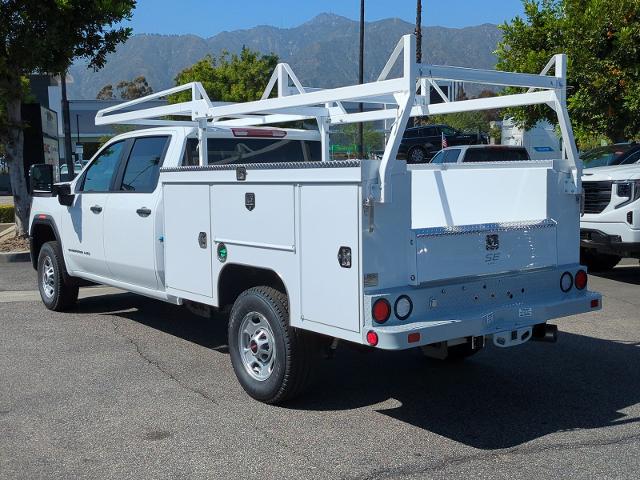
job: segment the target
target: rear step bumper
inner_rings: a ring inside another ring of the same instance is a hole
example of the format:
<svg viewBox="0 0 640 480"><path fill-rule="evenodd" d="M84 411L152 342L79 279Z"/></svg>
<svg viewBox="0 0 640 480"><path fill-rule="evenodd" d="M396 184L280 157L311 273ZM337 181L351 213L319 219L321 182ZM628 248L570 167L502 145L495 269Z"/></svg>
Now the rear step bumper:
<svg viewBox="0 0 640 480"><path fill-rule="evenodd" d="M377 334L378 342L377 347L386 350L401 350L464 337L474 337L494 334L494 343L498 346L512 346L527 342L531 337L531 328L535 325L544 323L551 319L600 310L602 306L602 298L599 293L587 292L579 296L552 302L528 304L525 308L521 305L509 305L500 307L490 312L469 313L458 318L446 320L417 321L405 324L367 327L364 332L363 343L366 343L366 334L372 330ZM507 344L496 343L495 339L507 338ZM529 330L528 336L523 334Z"/></svg>

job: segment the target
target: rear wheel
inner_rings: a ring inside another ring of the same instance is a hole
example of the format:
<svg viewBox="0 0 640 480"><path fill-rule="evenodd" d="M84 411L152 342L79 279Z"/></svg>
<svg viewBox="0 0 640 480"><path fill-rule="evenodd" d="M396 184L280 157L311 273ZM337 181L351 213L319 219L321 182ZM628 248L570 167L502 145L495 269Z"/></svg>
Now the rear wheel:
<svg viewBox="0 0 640 480"><path fill-rule="evenodd" d="M427 160L427 153L425 149L421 147L412 147L408 152L408 158L410 163L425 163Z"/></svg>
<svg viewBox="0 0 640 480"><path fill-rule="evenodd" d="M598 253L594 251L583 249L581 249L581 256L580 260L582 264L588 267L589 272L605 272L614 268L621 260L620 256Z"/></svg>
<svg viewBox="0 0 640 480"><path fill-rule="evenodd" d="M262 286L252 288L242 293L234 303L229 319L228 341L231 360L235 373L244 390L252 397L260 401L271 404L281 403L301 393L309 382L310 362L316 350L315 337L309 333L289 326L288 302L286 295L270 287Z"/></svg>
<svg viewBox="0 0 640 480"><path fill-rule="evenodd" d="M41 297L43 302L48 309L55 311L64 311L76 303L78 297L79 287L70 282L66 273L63 256L58 241L51 241L46 243L41 247L38 259L38 284Z"/></svg>

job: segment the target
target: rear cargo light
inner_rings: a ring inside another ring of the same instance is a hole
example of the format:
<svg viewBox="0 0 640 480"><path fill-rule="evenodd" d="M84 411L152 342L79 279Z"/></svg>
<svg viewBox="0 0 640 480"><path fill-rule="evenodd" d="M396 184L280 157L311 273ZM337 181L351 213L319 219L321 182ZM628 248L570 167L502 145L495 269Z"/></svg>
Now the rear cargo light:
<svg viewBox="0 0 640 480"><path fill-rule="evenodd" d="M369 331L366 336L367 343L372 346L376 346L378 343L378 337L377 333L373 331Z"/></svg>
<svg viewBox="0 0 640 480"><path fill-rule="evenodd" d="M575 285L577 289L582 290L587 286L588 278L587 274L584 270L580 270L576 273L575 278Z"/></svg>
<svg viewBox="0 0 640 480"><path fill-rule="evenodd" d="M566 293L567 292L573 287L573 276L568 272L564 272L560 280L560 287L562 291Z"/></svg>
<svg viewBox="0 0 640 480"><path fill-rule="evenodd" d="M408 335L408 343L415 343L420 341L421 336L419 332L413 332Z"/></svg>
<svg viewBox="0 0 640 480"><path fill-rule="evenodd" d="M284 138L287 134L287 132L283 130L270 129L240 128L231 128L234 137L244 137L277 138Z"/></svg>
<svg viewBox="0 0 640 480"><path fill-rule="evenodd" d="M379 323L384 323L389 319L391 312L391 307L389 301L383 298L380 298L374 302L372 310L372 315L374 320Z"/></svg>
<svg viewBox="0 0 640 480"><path fill-rule="evenodd" d="M401 295L396 301L394 305L394 309L395 315L399 320L405 320L411 315L413 307L412 302L409 296L405 295Z"/></svg>

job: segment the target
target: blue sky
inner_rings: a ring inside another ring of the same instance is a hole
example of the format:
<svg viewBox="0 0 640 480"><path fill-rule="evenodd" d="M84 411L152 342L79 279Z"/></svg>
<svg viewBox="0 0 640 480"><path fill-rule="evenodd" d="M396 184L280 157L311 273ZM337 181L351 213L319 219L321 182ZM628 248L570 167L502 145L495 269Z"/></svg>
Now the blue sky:
<svg viewBox="0 0 640 480"><path fill-rule="evenodd" d="M330 12L353 19L359 18L359 0L179 0L138 0L138 5L129 24L134 29L134 33L193 34L205 37L210 37L222 31L250 28L259 25L271 25L283 28L294 27L323 12ZM461 27L486 23L501 23L523 12L521 0L423 0L423 24L453 27ZM366 20L371 21L392 17L396 17L415 23L416 0L365 0Z"/></svg>

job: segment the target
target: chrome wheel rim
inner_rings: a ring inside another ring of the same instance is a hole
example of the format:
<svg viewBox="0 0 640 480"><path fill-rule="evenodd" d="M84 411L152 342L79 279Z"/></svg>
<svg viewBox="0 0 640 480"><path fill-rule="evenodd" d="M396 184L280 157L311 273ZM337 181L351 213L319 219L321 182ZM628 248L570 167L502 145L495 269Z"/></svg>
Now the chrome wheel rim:
<svg viewBox="0 0 640 480"><path fill-rule="evenodd" d="M51 259L48 255L43 261L42 272L42 285L44 294L48 298L52 298L55 293L55 270Z"/></svg>
<svg viewBox="0 0 640 480"><path fill-rule="evenodd" d="M276 356L276 352L273 332L264 315L258 312L250 312L244 316L241 322L238 344L244 368L253 379L260 381L264 381L268 379L272 373Z"/></svg>

